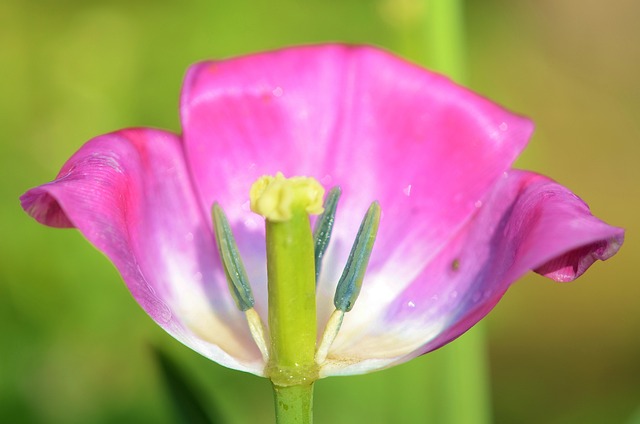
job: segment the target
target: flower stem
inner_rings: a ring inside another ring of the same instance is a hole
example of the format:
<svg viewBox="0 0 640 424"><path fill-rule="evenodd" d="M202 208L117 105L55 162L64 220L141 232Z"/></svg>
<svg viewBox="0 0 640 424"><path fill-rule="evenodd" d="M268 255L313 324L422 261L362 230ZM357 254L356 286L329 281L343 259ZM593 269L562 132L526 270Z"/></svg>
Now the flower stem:
<svg viewBox="0 0 640 424"><path fill-rule="evenodd" d="M284 387L273 384L276 415L276 422L279 424L311 424L313 421L312 411L313 391L313 383Z"/></svg>
<svg viewBox="0 0 640 424"><path fill-rule="evenodd" d="M435 71L443 73L459 83L464 83L465 73L464 22L462 0L426 0L425 28L426 51L427 49L426 65Z"/></svg>
<svg viewBox="0 0 640 424"><path fill-rule="evenodd" d="M290 220L279 222L266 221L269 315L269 329L271 337L271 356L266 372L273 384L276 410L276 423L312 423L312 405L313 383L318 377L318 367L315 361L316 334L315 273L315 261L314 244L308 215L303 210L296 210Z"/></svg>
<svg viewBox="0 0 640 424"><path fill-rule="evenodd" d="M268 317L270 340L269 359L264 372L272 382L274 390L277 423L312 423L312 385L319 377L319 368L315 361L317 331L316 304L316 258L315 245L310 223L309 214L323 213L322 200L324 190L317 180L307 177L297 177L287 178L280 171L274 176L262 176L252 186L250 192L251 210L265 217L268 290Z"/></svg>
<svg viewBox="0 0 640 424"><path fill-rule="evenodd" d="M443 395L446 410L444 414L447 423L488 424L492 422L490 387L484 326L478 325L449 346L444 358L443 371L444 376Z"/></svg>
<svg viewBox="0 0 640 424"><path fill-rule="evenodd" d="M447 353L443 369L445 385L445 414L447 423L457 423L482 424L491 422L489 383L486 355L486 345L482 324L478 325L457 341L447 347ZM446 75L461 84L465 84L465 61L463 5L461 0L426 0L425 30L427 57L426 65L433 69Z"/></svg>

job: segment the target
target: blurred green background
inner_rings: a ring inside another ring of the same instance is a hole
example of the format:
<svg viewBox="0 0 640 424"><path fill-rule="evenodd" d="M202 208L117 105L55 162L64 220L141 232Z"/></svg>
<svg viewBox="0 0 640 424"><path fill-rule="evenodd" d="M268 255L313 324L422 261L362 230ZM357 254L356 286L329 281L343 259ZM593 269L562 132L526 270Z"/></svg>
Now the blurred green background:
<svg viewBox="0 0 640 424"><path fill-rule="evenodd" d="M187 0L183 1L5 0L0 3L0 120L2 127L0 182L2 235L0 245L0 423L171 423L175 420L150 347L158 346L181 365L207 402L216 403L231 423L271 422L273 411L268 381L220 367L185 348L153 324L132 299L112 266L74 231L51 230L38 225L19 209L18 196L29 188L54 178L61 165L83 142L96 135L129 126L153 126L179 131L177 104L182 77L188 65L201 59L224 57L294 44L336 41L377 44L418 61L425 61L424 31L419 22L429 6L417 0ZM640 202L640 84L639 2L632 0L598 1L552 0L475 0L465 3L469 86L536 121L537 132L518 165L552 176L585 199L600 218L627 229L627 240L620 254L607 263L598 263L576 283L558 285L533 274L514 286L486 321L495 423L631 423L634 413L640 423L640 287L633 267L640 263L637 210ZM443 388L436 369L447 347L404 365L371 375L321 380L316 386L317 423L388 422L438 422L438 397Z"/></svg>

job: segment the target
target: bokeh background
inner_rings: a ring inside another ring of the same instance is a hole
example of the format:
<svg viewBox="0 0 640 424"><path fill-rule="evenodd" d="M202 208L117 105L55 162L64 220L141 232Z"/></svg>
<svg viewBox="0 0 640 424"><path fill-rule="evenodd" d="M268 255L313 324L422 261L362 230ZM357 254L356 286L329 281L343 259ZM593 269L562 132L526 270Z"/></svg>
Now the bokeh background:
<svg viewBox="0 0 640 424"><path fill-rule="evenodd" d="M85 141L96 135L129 126L153 126L179 131L177 104L182 77L188 65L203 58L219 58L294 44L333 41L376 44L420 62L426 61L421 15L428 12L428 2L416 0L187 0L179 2L164 0L3 0L0 4L0 175L0 423L172 423L175 419L151 347L156 346L175 359L212 409L215 404L231 423L271 422L273 411L268 381L223 368L188 350L156 327L131 298L111 264L74 232L43 228L21 212L17 197L28 188L52 179L66 159ZM465 2L468 86L533 119L538 130L518 165L550 175L587 200L596 215L628 230L622 252L607 263L599 263L575 283L557 284L532 274L514 286L485 322L490 363L493 411L495 423L640 423L640 290L636 268L640 262L638 207L640 202L640 43L637 23L640 17L640 3L634 0L472 0ZM316 416L318 423L436 422L441 381L433 377L447 347L404 365L371 375L321 380L316 386Z"/></svg>

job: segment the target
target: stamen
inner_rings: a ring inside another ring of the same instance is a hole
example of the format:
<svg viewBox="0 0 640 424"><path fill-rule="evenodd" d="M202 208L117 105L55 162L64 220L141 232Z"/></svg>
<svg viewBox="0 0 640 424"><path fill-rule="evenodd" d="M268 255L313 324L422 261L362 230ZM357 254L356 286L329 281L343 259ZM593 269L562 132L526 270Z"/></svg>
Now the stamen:
<svg viewBox="0 0 640 424"><path fill-rule="evenodd" d="M262 355L264 362L267 363L269 359L269 345L266 338L266 331L263 323L259 315L254 308L250 308L245 311L245 315L248 323L251 334Z"/></svg>
<svg viewBox="0 0 640 424"><path fill-rule="evenodd" d="M341 327L345 313L352 309L360 292L365 273L376 237L380 218L380 207L378 202L373 202L362 221L342 275L338 283L334 299L335 309L328 321L315 356L316 364L321 365L325 362L330 348L337 336Z"/></svg>
<svg viewBox="0 0 640 424"><path fill-rule="evenodd" d="M350 253L343 273L338 283L334 299L334 304L337 310L347 312L352 309L359 294L377 233L380 217L380 207L378 202L373 202L369 208L360 226L353 246Z"/></svg>
<svg viewBox="0 0 640 424"><path fill-rule="evenodd" d="M335 219L335 215L338 201L341 195L341 191L340 187L334 187L329 192L326 197L323 205L324 211L317 219L313 233L315 249L315 263L316 285L317 284L322 264L322 260L330 239Z"/></svg>
<svg viewBox="0 0 640 424"><path fill-rule="evenodd" d="M328 321L320 343L315 356L315 360L318 365L322 365L325 361L328 355L328 352L336 337L341 327L345 312L336 309L331 315Z"/></svg>
<svg viewBox="0 0 640 424"><path fill-rule="evenodd" d="M219 204L214 203L212 213L216 241L230 292L238 308L244 312L247 320L252 337L260 351L264 361L267 362L269 358L269 351L265 327L259 315L253 307L255 302L245 269L232 232L225 214Z"/></svg>
<svg viewBox="0 0 640 424"><path fill-rule="evenodd" d="M238 308L242 311L246 311L254 306L255 303L247 275L234 238L225 214L219 204L214 203L212 213L216 241L231 294Z"/></svg>

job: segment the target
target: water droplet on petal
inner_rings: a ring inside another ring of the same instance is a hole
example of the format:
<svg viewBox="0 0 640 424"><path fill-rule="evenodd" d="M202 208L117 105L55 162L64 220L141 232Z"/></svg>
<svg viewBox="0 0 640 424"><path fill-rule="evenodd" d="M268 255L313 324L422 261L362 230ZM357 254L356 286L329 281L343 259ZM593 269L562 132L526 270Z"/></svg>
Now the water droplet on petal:
<svg viewBox="0 0 640 424"><path fill-rule="evenodd" d="M407 306L411 308L415 308L415 303L411 301L410 300L407 304Z"/></svg>
<svg viewBox="0 0 640 424"><path fill-rule="evenodd" d="M412 185L410 184L404 188L403 191L403 192L407 197L410 196Z"/></svg>

